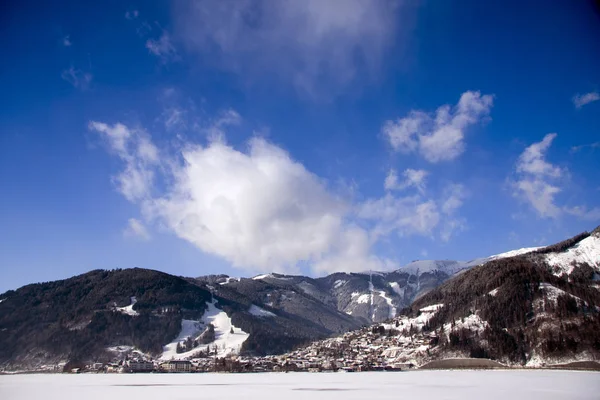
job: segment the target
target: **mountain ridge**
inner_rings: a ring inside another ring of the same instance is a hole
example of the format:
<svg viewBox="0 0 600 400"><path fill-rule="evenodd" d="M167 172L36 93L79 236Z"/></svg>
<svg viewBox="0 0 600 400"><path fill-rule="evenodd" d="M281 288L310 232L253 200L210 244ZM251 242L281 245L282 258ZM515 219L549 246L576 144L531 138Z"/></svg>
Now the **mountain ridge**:
<svg viewBox="0 0 600 400"><path fill-rule="evenodd" d="M214 347L222 346L218 353L223 355L240 352L250 355L281 353L330 336L340 335L374 323L388 324L401 318L421 318L414 314L446 301L444 291L461 281L468 280L482 268L496 265L501 269L515 261L525 265L514 270L527 276L542 276L532 297L547 292L572 311L577 306L563 296L563 291L598 307L594 293L582 287L582 280L595 291L600 291L600 231L597 227L592 233L585 233L545 248L526 248L466 262L447 260L422 260L407 265L411 268L378 273L335 273L318 278L277 274L265 274L249 278L233 278L226 275L211 275L194 278L178 277L157 271L136 269L106 271L96 270L64 280L27 285L0 295L0 368L38 368L42 365L75 360L106 360L132 352L160 358L169 343L170 357L207 353ZM461 291L476 297L485 295L499 299L504 298L500 286L481 288L481 282L475 281L449 292L459 300ZM459 313L466 310L451 310L447 307L436 313L420 328L436 330L436 321L448 322L448 312ZM525 289L519 285L510 298L519 299ZM534 265L541 264L549 271L541 272ZM214 317L210 320L205 318L209 309ZM183 344L181 353L173 352ZM469 314L460 318L475 318ZM483 274L480 280L489 279Z"/></svg>

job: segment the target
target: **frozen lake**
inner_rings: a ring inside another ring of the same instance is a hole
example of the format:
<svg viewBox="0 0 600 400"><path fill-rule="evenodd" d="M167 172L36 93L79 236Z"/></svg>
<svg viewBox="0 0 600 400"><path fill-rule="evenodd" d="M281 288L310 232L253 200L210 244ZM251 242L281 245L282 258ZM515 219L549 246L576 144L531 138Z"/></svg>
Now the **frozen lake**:
<svg viewBox="0 0 600 400"><path fill-rule="evenodd" d="M164 400L203 399L279 399L288 400L312 398L317 399L401 399L409 396L415 399L500 399L504 400L531 399L598 399L600 395L600 373L568 371L541 371L498 370L494 371L421 371L399 372L343 373L287 373L241 374L164 374L117 375L97 374L67 375L22 375L0 376L0 400L25 399L43 399L47 400L80 399L90 400L123 399Z"/></svg>

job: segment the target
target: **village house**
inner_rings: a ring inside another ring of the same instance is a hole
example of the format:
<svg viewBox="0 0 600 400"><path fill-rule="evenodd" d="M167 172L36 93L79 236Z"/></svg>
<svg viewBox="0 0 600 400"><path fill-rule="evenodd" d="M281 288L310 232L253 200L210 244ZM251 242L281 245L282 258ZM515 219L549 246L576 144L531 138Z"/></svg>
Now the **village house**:
<svg viewBox="0 0 600 400"><path fill-rule="evenodd" d="M191 372L192 363L190 361L182 360L172 360L161 364L161 367L164 371L169 372Z"/></svg>
<svg viewBox="0 0 600 400"><path fill-rule="evenodd" d="M144 360L130 360L126 362L126 370L129 372L134 372L132 373L141 372L152 372L154 369L154 364L151 362Z"/></svg>

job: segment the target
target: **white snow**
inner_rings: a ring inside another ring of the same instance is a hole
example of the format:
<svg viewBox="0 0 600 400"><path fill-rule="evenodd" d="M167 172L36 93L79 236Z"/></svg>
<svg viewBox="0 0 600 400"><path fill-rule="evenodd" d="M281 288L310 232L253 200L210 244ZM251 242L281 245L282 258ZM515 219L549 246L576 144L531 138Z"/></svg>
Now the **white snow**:
<svg viewBox="0 0 600 400"><path fill-rule="evenodd" d="M525 254L541 248L542 247L530 247L510 251L486 257L479 258L467 261L441 260L422 260L414 261L404 266L397 270L399 272L406 272L418 276L424 273L430 273L436 271L443 272L451 276L469 268L483 264L490 261Z"/></svg>
<svg viewBox="0 0 600 400"><path fill-rule="evenodd" d="M585 263L589 264L593 268L600 273L600 237L594 234L582 240L574 246L561 253L551 253L546 255L546 262L554 268L555 274L559 276L564 273L571 274L575 265Z"/></svg>
<svg viewBox="0 0 600 400"><path fill-rule="evenodd" d="M185 359L192 356L201 350L206 350L209 346L211 349L217 348L217 357L223 357L230 354L237 354L243 343L249 336L247 333L232 325L231 320L224 311L216 307L215 302L207 303L208 308L200 321L188 320L182 320L182 328L177 338L163 348L163 353L160 358L161 360L180 359ZM189 337L195 338L200 335L210 323L214 326L216 340L206 346L202 345L190 351L178 354L176 351L177 344L185 340Z"/></svg>
<svg viewBox="0 0 600 400"><path fill-rule="evenodd" d="M135 296L130 297L131 304L129 306L121 307L117 307L116 310L124 314L126 314L132 316L138 316L139 314L137 311L133 310L133 306L137 303L137 300Z"/></svg>
<svg viewBox="0 0 600 400"><path fill-rule="evenodd" d="M400 268L397 272L405 272L414 275L420 275L424 273L430 273L436 271L442 271L450 275L451 275L463 269L468 267L465 262L449 260L419 260L410 263L405 266Z"/></svg>
<svg viewBox="0 0 600 400"><path fill-rule="evenodd" d="M284 276L276 276L272 274L261 274L263 275L259 275L252 278L254 280L262 280L267 278L271 279L284 280L290 280L294 279L294 277Z"/></svg>
<svg viewBox="0 0 600 400"><path fill-rule="evenodd" d="M273 400L277 399L296 400L311 398L324 400L333 399L353 400L369 398L382 399L445 399L454 400L477 399L495 400L543 398L547 400L571 399L588 400L597 399L600 388L600 374L595 372L539 370L483 370L445 371L426 370L401 373L372 372L358 373L314 373L216 374L212 373L192 374L32 374L0 376L0 391L2 398L14 400L43 399L47 400L74 399L96 400L138 398L146 400L185 399L256 399Z"/></svg>
<svg viewBox="0 0 600 400"><path fill-rule="evenodd" d="M397 294L402 297L404 296L404 288L400 288L398 283L396 282L390 282L389 284L393 291Z"/></svg>
<svg viewBox="0 0 600 400"><path fill-rule="evenodd" d="M229 283L233 281L234 282L239 282L241 279L238 277L229 277L225 278L225 281L218 283L221 285L229 284Z"/></svg>
<svg viewBox="0 0 600 400"><path fill-rule="evenodd" d="M334 289L338 289L339 288L348 282L345 280L336 280L333 285Z"/></svg>
<svg viewBox="0 0 600 400"><path fill-rule="evenodd" d="M360 304L368 304L370 301L370 294L363 294L359 296L355 301Z"/></svg>
<svg viewBox="0 0 600 400"><path fill-rule="evenodd" d="M435 304L421 308L420 310L422 313L426 313L435 312L439 309L445 305L441 303L439 304Z"/></svg>
<svg viewBox="0 0 600 400"><path fill-rule="evenodd" d="M4 299L0 299L0 303L4 302L6 299L5 297Z"/></svg>
<svg viewBox="0 0 600 400"><path fill-rule="evenodd" d="M270 274L262 274L264 275L259 275L252 278L254 280L261 280L263 279L272 277L272 275Z"/></svg>
<svg viewBox="0 0 600 400"><path fill-rule="evenodd" d="M130 352L136 349L132 346L127 346L123 345L121 346L114 346L108 347L105 349L111 352L120 353L122 353Z"/></svg>
<svg viewBox="0 0 600 400"><path fill-rule="evenodd" d="M399 325L396 328L395 323L389 324L381 324L387 329L397 329L401 330L410 327L411 325L418 328L422 328L435 314L445 304L434 304L420 309L420 315L414 318L409 318L405 316L402 316L396 319ZM397 337L400 339L403 337Z"/></svg>
<svg viewBox="0 0 600 400"><path fill-rule="evenodd" d="M385 300L388 305L389 309L389 313L388 318L394 318L396 315L396 308L393 304L391 298L387 297L385 291L377 291L378 294Z"/></svg>
<svg viewBox="0 0 600 400"><path fill-rule="evenodd" d="M267 317L273 317L277 316L273 313L269 311L257 306L253 304L252 304L249 309L249 313L255 316L262 317L262 318Z"/></svg>
<svg viewBox="0 0 600 400"><path fill-rule="evenodd" d="M569 293L548 283L543 282L539 284L539 289L543 290L546 296L546 299L555 303L559 295L566 295L571 297L581 302L583 301L580 298Z"/></svg>
<svg viewBox="0 0 600 400"><path fill-rule="evenodd" d="M197 337L205 328L204 324L200 321L182 319L182 328L177 338L170 343L164 346L161 358L162 360L179 359L183 359L190 356L194 353L198 352L200 348L193 349L192 351L185 353L176 353L177 344L185 340L189 337Z"/></svg>
<svg viewBox="0 0 600 400"><path fill-rule="evenodd" d="M529 253L542 248L544 247L530 247L528 248L523 248L502 253L488 257L488 261L491 260L506 258Z"/></svg>
<svg viewBox="0 0 600 400"><path fill-rule="evenodd" d="M499 290L499 288L496 288L491 291L487 293L492 296L496 296Z"/></svg>
<svg viewBox="0 0 600 400"><path fill-rule="evenodd" d="M478 314L472 314L467 317L460 319L456 319L454 329L459 330L463 328L469 329L471 332L475 332L482 333L489 325L486 321L481 319ZM449 323L444 325L444 330L448 335L451 331L452 327L451 323Z"/></svg>

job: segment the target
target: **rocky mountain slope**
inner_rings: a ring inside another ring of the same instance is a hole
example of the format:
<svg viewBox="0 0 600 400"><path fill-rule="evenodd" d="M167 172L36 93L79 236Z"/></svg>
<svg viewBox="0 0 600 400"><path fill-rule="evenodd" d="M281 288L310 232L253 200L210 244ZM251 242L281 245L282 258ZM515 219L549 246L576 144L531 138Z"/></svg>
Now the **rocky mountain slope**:
<svg viewBox="0 0 600 400"><path fill-rule="evenodd" d="M282 357L296 359L308 358L317 363L343 359L345 363L369 368L374 365L406 363L421 365L433 360L459 357L490 358L509 365L539 366L600 359L600 227L591 233L585 233L560 243L525 254L495 259L457 275L418 299L399 316L387 322L347 333L339 337L318 342Z"/></svg>
<svg viewBox="0 0 600 400"><path fill-rule="evenodd" d="M572 349L576 340L577 350L594 351L596 343L572 338L575 332L597 323L600 234L597 230L544 249L523 249L473 261L417 261L393 272L337 273L321 278L270 274L247 278L232 278L224 275L184 278L144 269L96 271L60 281L28 285L0 295L0 368L29 369L61 362L102 361L136 352L155 358L186 358L211 354L222 356L232 353L259 355L281 353L310 342L382 322L414 335L439 337L439 349L509 358L514 362L528 361L535 355ZM458 337L439 334L453 327L479 323L478 333L463 331Z"/></svg>
<svg viewBox="0 0 600 400"><path fill-rule="evenodd" d="M389 272L335 273L325 277L313 279L308 277L273 274L260 275L250 279L231 278L225 275L197 278L201 281L211 280L221 286L248 295L255 292L261 294L254 300L271 308L294 314L301 313L306 319L314 315L321 315L323 308L331 310L332 308L351 316L353 320L363 324L385 321L396 316L399 311L407 307L416 299L439 285L456 274L478 265L495 260L535 251L538 248L527 248L469 261L435 260L425 260L415 261L399 269ZM299 310L296 299L311 299L307 309ZM334 331L346 331L346 327L335 327Z"/></svg>
<svg viewBox="0 0 600 400"><path fill-rule="evenodd" d="M127 270L94 271L65 280L28 285L0 295L0 369L35 369L66 362L107 361L133 352L155 358L178 358L204 352L260 354L281 352L305 343L359 327L360 323L349 316L306 296L294 300L295 308L288 310L267 310L257 296L266 284L258 281L244 280L256 284L251 287L241 284L239 291L202 281L177 277L156 271L135 268Z"/></svg>

